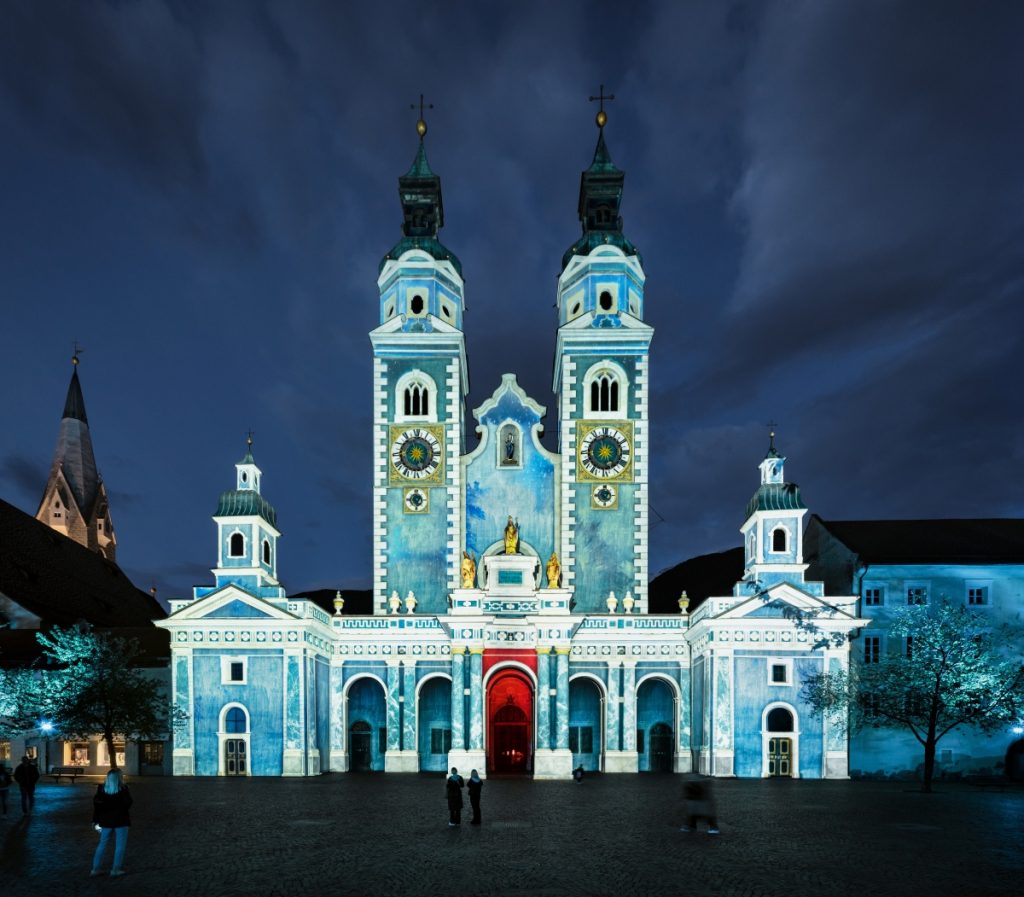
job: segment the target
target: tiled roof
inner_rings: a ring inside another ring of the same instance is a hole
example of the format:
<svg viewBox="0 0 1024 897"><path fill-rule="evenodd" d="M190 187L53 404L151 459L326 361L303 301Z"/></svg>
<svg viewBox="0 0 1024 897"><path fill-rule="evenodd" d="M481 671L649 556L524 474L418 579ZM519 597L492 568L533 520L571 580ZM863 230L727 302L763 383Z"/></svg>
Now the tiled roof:
<svg viewBox="0 0 1024 897"><path fill-rule="evenodd" d="M242 516L260 516L276 529L276 512L272 505L258 493L253 490L229 490L221 494L215 516L219 517Z"/></svg>
<svg viewBox="0 0 1024 897"><path fill-rule="evenodd" d="M799 510L806 508L801 499L799 488L795 483L783 483L779 484L762 484L749 501L745 512L744 521L757 511Z"/></svg>
<svg viewBox="0 0 1024 897"><path fill-rule="evenodd" d="M71 625L82 620L99 627L134 626L148 627L152 620L167 616L153 596L136 588L116 564L50 528L7 502L0 500L0 593L41 619L44 625Z"/></svg>
<svg viewBox="0 0 1024 897"><path fill-rule="evenodd" d="M825 521L816 515L813 519L868 564L916 564L935 563L958 564L1024 564L1024 520L992 518L984 519L873 520L863 521Z"/></svg>

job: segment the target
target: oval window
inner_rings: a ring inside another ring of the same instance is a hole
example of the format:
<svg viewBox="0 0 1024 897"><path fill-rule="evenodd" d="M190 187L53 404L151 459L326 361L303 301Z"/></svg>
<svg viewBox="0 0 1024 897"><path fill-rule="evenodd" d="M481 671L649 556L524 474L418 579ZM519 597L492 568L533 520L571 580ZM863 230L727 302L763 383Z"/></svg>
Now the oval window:
<svg viewBox="0 0 1024 897"><path fill-rule="evenodd" d="M602 310L607 311L611 310L613 302L611 294L607 291L603 291L600 295L599 299L599 303Z"/></svg>
<svg viewBox="0 0 1024 897"><path fill-rule="evenodd" d="M412 313L416 315L422 314L424 307L424 298L418 294L412 297L410 306Z"/></svg>

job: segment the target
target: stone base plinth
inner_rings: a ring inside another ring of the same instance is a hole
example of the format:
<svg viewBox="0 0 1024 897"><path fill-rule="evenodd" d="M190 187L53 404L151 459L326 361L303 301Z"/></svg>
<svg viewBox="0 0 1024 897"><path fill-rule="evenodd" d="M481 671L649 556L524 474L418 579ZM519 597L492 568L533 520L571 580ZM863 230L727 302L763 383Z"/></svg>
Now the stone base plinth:
<svg viewBox="0 0 1024 897"><path fill-rule="evenodd" d="M534 779L570 779L572 772L572 753L568 750L556 750L538 749L534 755Z"/></svg>
<svg viewBox="0 0 1024 897"><path fill-rule="evenodd" d="M385 772L403 772L410 773L419 771L419 756L417 751L405 750L388 750L385 754Z"/></svg>
<svg viewBox="0 0 1024 897"><path fill-rule="evenodd" d="M674 772L679 773L689 773L693 771L692 753L688 749L682 751L675 756L674 763Z"/></svg>
<svg viewBox="0 0 1024 897"><path fill-rule="evenodd" d="M459 773L463 778L468 780L472 769L476 769L480 778L486 778L486 758L483 750L451 750L448 755L448 772L453 767L457 768Z"/></svg>
<svg viewBox="0 0 1024 897"><path fill-rule="evenodd" d="M174 776L192 776L195 774L194 765L194 754L192 750L188 749L175 749L173 752L173 763L172 768Z"/></svg>
<svg viewBox="0 0 1024 897"><path fill-rule="evenodd" d="M637 773L638 769L638 755L636 751L607 751L605 755L605 772L610 773Z"/></svg>
<svg viewBox="0 0 1024 897"><path fill-rule="evenodd" d="M347 752L343 751L330 751L330 772L347 772L349 768L349 756Z"/></svg>

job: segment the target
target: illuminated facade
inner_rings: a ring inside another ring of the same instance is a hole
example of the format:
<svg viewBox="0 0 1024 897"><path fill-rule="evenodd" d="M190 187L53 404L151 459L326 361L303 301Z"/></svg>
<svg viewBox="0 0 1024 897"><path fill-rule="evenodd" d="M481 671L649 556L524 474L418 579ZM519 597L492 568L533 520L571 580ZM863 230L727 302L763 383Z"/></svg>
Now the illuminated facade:
<svg viewBox="0 0 1024 897"><path fill-rule="evenodd" d="M276 513L261 493L261 474L250 453L237 465L236 488L222 495L217 514L218 560L213 587L197 588L191 600L171 601L170 631L175 702L189 713L189 723L175 738L176 774L310 775L329 770L441 771L449 767L565 778L575 766L616 773L701 770L719 775L841 777L848 774L845 728L828 732L797 699L801 673L846 665L849 647L823 646L798 620L814 618L818 630L843 636L859 625L852 598L825 598L821 583L804 582L800 492L783 481L783 458L771 447L743 528L748 549L746 571L730 596L710 599L693 614L648 614L649 350L654 330L645 323L643 259L623 233L620 207L624 178L604 144L603 119L593 162L582 175L578 210L583 232L563 257L557 288L554 382L558 452L540 443L545 410L507 373L490 398L472 412L479 441L469 450L463 443L467 391L466 300L459 259L438 240L444 219L440 180L428 164L422 138L412 168L399 181L404 235L382 260L378 279L380 324L370 335L373 367L373 616L354 616L286 597L276 578Z"/></svg>

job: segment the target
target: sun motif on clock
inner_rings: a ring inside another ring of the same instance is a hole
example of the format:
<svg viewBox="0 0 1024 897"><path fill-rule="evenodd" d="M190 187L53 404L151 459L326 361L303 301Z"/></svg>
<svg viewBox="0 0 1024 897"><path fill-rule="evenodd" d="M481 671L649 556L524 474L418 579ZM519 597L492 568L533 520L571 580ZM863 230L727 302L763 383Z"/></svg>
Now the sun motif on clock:
<svg viewBox="0 0 1024 897"><path fill-rule="evenodd" d="M595 482L632 479L632 423L627 421L617 422L616 427L582 421L578 423L577 438L577 473L580 480ZM599 506L610 507L615 498L611 498L609 504Z"/></svg>
<svg viewBox="0 0 1024 897"><path fill-rule="evenodd" d="M443 451L441 441L443 434L438 427L417 427L405 428L392 426L390 456L392 481L415 481L426 483L439 481L442 471Z"/></svg>

